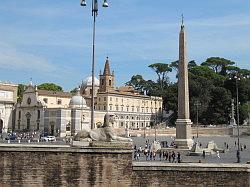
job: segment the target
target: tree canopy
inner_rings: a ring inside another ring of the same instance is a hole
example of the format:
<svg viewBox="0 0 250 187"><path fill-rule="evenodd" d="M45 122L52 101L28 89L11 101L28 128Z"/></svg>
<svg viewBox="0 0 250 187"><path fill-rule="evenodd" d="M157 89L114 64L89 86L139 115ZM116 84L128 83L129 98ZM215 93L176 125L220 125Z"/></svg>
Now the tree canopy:
<svg viewBox="0 0 250 187"><path fill-rule="evenodd" d="M246 69L242 69L236 66L234 66L235 62L224 58L216 57L211 57L199 65L193 60L188 63L189 78L190 112L191 120L196 123L196 108L195 104L198 100L201 104L199 107L199 122L203 124L227 124L230 119L231 99L236 100L236 84L235 75L239 76L238 83L240 108L240 125L249 113L250 89L250 70ZM159 96L163 96L163 108L168 111L170 110L175 111L168 122L174 124L177 117L178 103L178 86L176 82L169 82L168 72L171 72L173 68L178 76L178 59L177 61L171 62L170 65L162 63L157 63L147 66L155 71L158 77L157 81L151 80L146 80L140 75L135 75L125 84L133 86L137 90L148 95Z"/></svg>
<svg viewBox="0 0 250 187"><path fill-rule="evenodd" d="M38 85L38 87L37 88L42 90L55 91L63 91L62 87L53 83L45 83Z"/></svg>

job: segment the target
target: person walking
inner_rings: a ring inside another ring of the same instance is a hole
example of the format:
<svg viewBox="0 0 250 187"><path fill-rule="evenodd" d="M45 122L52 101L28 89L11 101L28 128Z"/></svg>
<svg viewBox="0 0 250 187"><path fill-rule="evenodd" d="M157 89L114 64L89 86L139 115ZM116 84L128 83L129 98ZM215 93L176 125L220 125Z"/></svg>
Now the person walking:
<svg viewBox="0 0 250 187"><path fill-rule="evenodd" d="M172 161L173 163L177 160L174 159L176 159L176 155L174 151L172 153Z"/></svg>
<svg viewBox="0 0 250 187"><path fill-rule="evenodd" d="M177 152L177 162L180 163L181 163L181 157L180 152Z"/></svg>
<svg viewBox="0 0 250 187"><path fill-rule="evenodd" d="M218 150L217 153L217 157L220 158L220 155Z"/></svg>
<svg viewBox="0 0 250 187"><path fill-rule="evenodd" d="M202 155L202 156L204 160L206 155L205 151L206 150L203 150Z"/></svg>
<svg viewBox="0 0 250 187"><path fill-rule="evenodd" d="M171 152L169 152L168 156L169 164L171 161L171 157L172 159Z"/></svg>

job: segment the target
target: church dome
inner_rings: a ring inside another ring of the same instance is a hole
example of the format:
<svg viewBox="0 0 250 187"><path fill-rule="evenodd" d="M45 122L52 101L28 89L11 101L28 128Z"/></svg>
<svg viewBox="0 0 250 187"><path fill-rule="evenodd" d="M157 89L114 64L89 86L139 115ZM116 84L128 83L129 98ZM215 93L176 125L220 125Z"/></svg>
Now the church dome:
<svg viewBox="0 0 250 187"><path fill-rule="evenodd" d="M92 76L90 76L88 77L82 81L82 83L81 87L85 87L92 86ZM99 86L100 82L99 81L95 76L94 79L94 86L100 87Z"/></svg>
<svg viewBox="0 0 250 187"><path fill-rule="evenodd" d="M77 89L77 94L71 98L69 105L71 108L77 108L88 107L86 106L86 102L85 100L80 94L80 89Z"/></svg>

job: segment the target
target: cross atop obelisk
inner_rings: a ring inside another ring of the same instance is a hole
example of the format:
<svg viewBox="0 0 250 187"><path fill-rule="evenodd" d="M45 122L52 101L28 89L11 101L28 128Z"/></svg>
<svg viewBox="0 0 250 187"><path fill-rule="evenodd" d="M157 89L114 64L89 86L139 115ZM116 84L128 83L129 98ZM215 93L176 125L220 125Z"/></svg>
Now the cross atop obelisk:
<svg viewBox="0 0 250 187"><path fill-rule="evenodd" d="M178 118L176 122L176 140L175 142L179 148L190 148L191 145L192 147L192 141L190 133L192 123L190 119L189 104L189 96L188 75L188 68L187 55L186 42L186 38L184 22L183 15L182 16L182 21L181 28L179 36L179 52L178 73Z"/></svg>

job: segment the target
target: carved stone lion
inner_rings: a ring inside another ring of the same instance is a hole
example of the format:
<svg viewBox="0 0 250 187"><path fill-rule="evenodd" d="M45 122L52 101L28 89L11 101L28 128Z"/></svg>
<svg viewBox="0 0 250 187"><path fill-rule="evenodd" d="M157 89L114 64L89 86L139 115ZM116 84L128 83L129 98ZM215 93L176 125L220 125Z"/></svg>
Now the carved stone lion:
<svg viewBox="0 0 250 187"><path fill-rule="evenodd" d="M107 141L109 142L114 141L131 142L132 140L131 138L127 138L118 136L113 132L112 127L115 121L115 115L110 113L106 113L104 117L104 123L102 127L95 129L90 130L86 129L83 130L78 132L74 137L74 140L77 141L84 140L82 139L93 141Z"/></svg>

